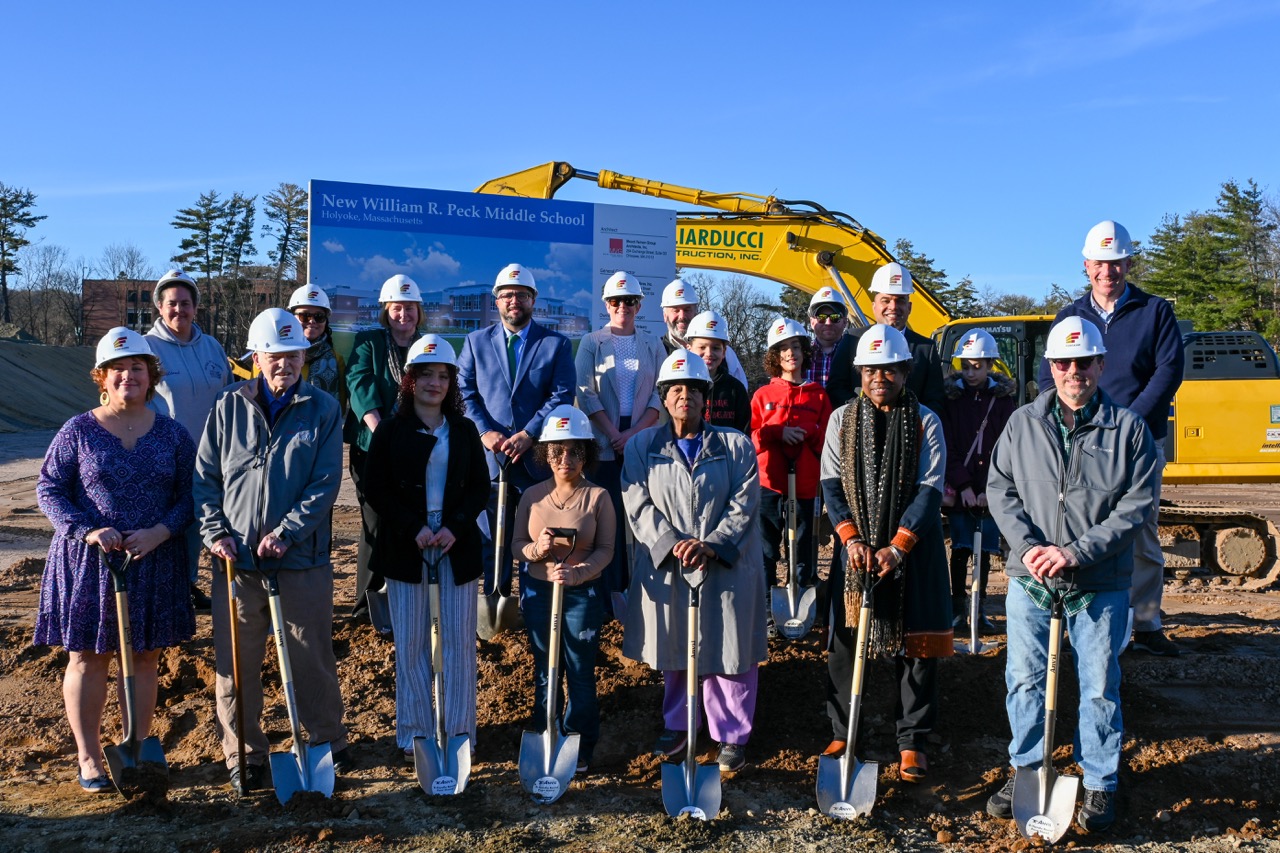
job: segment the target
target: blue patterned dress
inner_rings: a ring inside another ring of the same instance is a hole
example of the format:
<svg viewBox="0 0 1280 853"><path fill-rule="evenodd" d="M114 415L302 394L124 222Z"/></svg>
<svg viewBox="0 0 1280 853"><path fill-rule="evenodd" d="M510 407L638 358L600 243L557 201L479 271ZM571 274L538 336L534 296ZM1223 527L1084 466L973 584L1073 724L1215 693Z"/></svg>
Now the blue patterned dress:
<svg viewBox="0 0 1280 853"><path fill-rule="evenodd" d="M87 533L108 525L122 532L163 524L175 534L146 556L131 563L128 570L129 614L134 650L145 651L174 645L194 636L195 620L189 589L187 551L182 531L193 522L192 481L196 448L185 428L166 416L157 415L153 426L130 451L89 412L73 417L58 432L46 454L37 487L38 504L55 528L43 577L34 640L36 645L57 645L76 651L111 653L118 651L118 627L112 579L98 548L83 541Z"/></svg>

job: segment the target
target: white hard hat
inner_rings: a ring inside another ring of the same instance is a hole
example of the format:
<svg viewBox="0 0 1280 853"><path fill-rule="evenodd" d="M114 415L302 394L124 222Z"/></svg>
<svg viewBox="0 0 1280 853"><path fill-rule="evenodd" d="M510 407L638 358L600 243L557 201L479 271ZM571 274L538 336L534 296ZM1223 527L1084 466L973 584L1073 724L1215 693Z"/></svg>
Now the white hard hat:
<svg viewBox="0 0 1280 853"><path fill-rule="evenodd" d="M705 311L698 314L690 320L684 338L691 341L695 338L702 338L718 340L728 343L727 322L723 316L714 311Z"/></svg>
<svg viewBox="0 0 1280 853"><path fill-rule="evenodd" d="M644 298L639 279L623 271L618 271L609 277L602 289L602 299L632 296Z"/></svg>
<svg viewBox="0 0 1280 853"><path fill-rule="evenodd" d="M273 307L262 311L250 324L246 341L246 345L249 350L255 352L276 353L308 349L310 345L304 336L300 322L294 316L284 309Z"/></svg>
<svg viewBox="0 0 1280 853"><path fill-rule="evenodd" d="M1047 338L1044 356L1049 359L1084 357L1102 355L1106 353L1101 330L1091 322L1078 316L1066 317L1054 325L1050 330Z"/></svg>
<svg viewBox="0 0 1280 853"><path fill-rule="evenodd" d="M855 366L869 366L893 364L912 360L911 350L904 335L894 327L883 324L875 324L870 327L859 337L855 355Z"/></svg>
<svg viewBox="0 0 1280 853"><path fill-rule="evenodd" d="M824 286L817 291L813 296L809 304L809 313L812 317L819 306L826 304L832 304L837 306L847 312L847 308L844 300L840 294L832 287L828 286Z"/></svg>
<svg viewBox="0 0 1280 853"><path fill-rule="evenodd" d="M537 293L537 289L533 275L519 263L511 263L504 267L497 275L491 292L495 298L498 294L500 289L504 287L517 286L524 287L530 290L535 297Z"/></svg>
<svg viewBox="0 0 1280 853"><path fill-rule="evenodd" d="M436 364L443 364L456 366L456 357L454 349L445 338L436 334L427 334L413 342L408 351L405 368L415 365Z"/></svg>
<svg viewBox="0 0 1280 853"><path fill-rule="evenodd" d="M954 359L976 359L999 358L1000 354L996 340L990 333L983 329L973 329L959 341L952 357Z"/></svg>
<svg viewBox="0 0 1280 853"><path fill-rule="evenodd" d="M809 332L799 323L793 319L780 317L771 322L767 335L767 347L771 348L776 344L794 337L809 338Z"/></svg>
<svg viewBox="0 0 1280 853"><path fill-rule="evenodd" d="M292 293L287 306L290 311L299 307L315 307L329 311L331 307L325 291L316 285L308 284L295 289Z"/></svg>
<svg viewBox="0 0 1280 853"><path fill-rule="evenodd" d="M675 307L698 304L700 300L695 288L678 277L664 287L660 307Z"/></svg>
<svg viewBox="0 0 1280 853"><path fill-rule="evenodd" d="M662 363L657 380L658 384L667 383L701 382L709 386L712 381L705 363L702 358L692 353L688 349L677 348Z"/></svg>
<svg viewBox="0 0 1280 853"><path fill-rule="evenodd" d="M397 274L387 279L382 285L379 297L379 304L395 302L416 302L421 303L421 294L418 286L415 281L405 274Z"/></svg>
<svg viewBox="0 0 1280 853"><path fill-rule="evenodd" d="M1112 220L1105 220L1092 227L1086 236L1082 254L1087 260L1108 261L1119 260L1130 257L1132 244L1129 234L1123 226Z"/></svg>
<svg viewBox="0 0 1280 853"><path fill-rule="evenodd" d="M563 404L553 409L546 417L538 441L543 442L551 442L571 440L592 440L594 436L588 416L581 410L567 404Z"/></svg>
<svg viewBox="0 0 1280 853"><path fill-rule="evenodd" d="M114 359L137 356L157 359L144 337L136 332L122 326L110 329L97 343L95 355L95 367L100 368Z"/></svg>
<svg viewBox="0 0 1280 853"><path fill-rule="evenodd" d="M883 293L897 295L908 295L914 292L912 277L907 269L899 263L891 262L877 269L873 276L869 290L873 293Z"/></svg>
<svg viewBox="0 0 1280 853"><path fill-rule="evenodd" d="M159 279L153 290L153 303L158 307L161 303L161 294L164 290L177 285L184 286L189 289L192 294L194 303L198 305L200 296L198 288L194 280L181 269L171 269Z"/></svg>

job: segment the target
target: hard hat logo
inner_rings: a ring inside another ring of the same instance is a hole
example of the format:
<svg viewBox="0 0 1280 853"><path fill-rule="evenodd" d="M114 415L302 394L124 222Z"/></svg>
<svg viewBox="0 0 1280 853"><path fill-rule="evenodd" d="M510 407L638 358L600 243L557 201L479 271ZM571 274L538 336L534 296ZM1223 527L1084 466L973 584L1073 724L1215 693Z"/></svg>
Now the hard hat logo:
<svg viewBox="0 0 1280 853"><path fill-rule="evenodd" d="M565 417L563 418L559 418L556 423L556 429L560 429L562 430L568 428L569 424L569 418Z"/></svg>
<svg viewBox="0 0 1280 853"><path fill-rule="evenodd" d="M1068 346L1078 345L1078 342L1081 336L1081 332L1068 332L1065 337L1064 344Z"/></svg>
<svg viewBox="0 0 1280 853"><path fill-rule="evenodd" d="M317 299L319 296L319 292L314 290L307 292L307 298L312 299Z"/></svg>
<svg viewBox="0 0 1280 853"><path fill-rule="evenodd" d="M409 283L405 282L400 285L399 292L402 293L408 293L410 289Z"/></svg>
<svg viewBox="0 0 1280 853"><path fill-rule="evenodd" d="M682 297L684 296L684 292L683 288L676 290L674 295L677 297Z"/></svg>
<svg viewBox="0 0 1280 853"><path fill-rule="evenodd" d="M869 346L869 351L873 353L878 352L882 347L884 342L882 338L880 339L876 339L872 341Z"/></svg>
<svg viewBox="0 0 1280 853"><path fill-rule="evenodd" d="M673 371L678 371L683 370L686 362L685 359L678 359L673 362L671 366Z"/></svg>
<svg viewBox="0 0 1280 853"><path fill-rule="evenodd" d="M281 339L290 338L292 334L292 325L287 324L280 327L278 335Z"/></svg>
<svg viewBox="0 0 1280 853"><path fill-rule="evenodd" d="M1114 237L1104 237L1100 242L1100 248L1110 248L1114 242Z"/></svg>
<svg viewBox="0 0 1280 853"><path fill-rule="evenodd" d="M890 277L890 283L896 285L901 284L902 276L899 274L895 274Z"/></svg>
<svg viewBox="0 0 1280 853"><path fill-rule="evenodd" d="M515 268L510 270L508 277L510 279L515 280L519 278L520 268Z"/></svg>
<svg viewBox="0 0 1280 853"><path fill-rule="evenodd" d="M775 329L775 334L780 335L785 332L786 328L786 323L780 323Z"/></svg>
<svg viewBox="0 0 1280 853"><path fill-rule="evenodd" d="M436 345L433 341L428 343L423 346L423 352L427 354L434 353L436 349Z"/></svg>
<svg viewBox="0 0 1280 853"><path fill-rule="evenodd" d="M127 336L120 336L114 341L113 348L118 350L123 348L127 340Z"/></svg>
<svg viewBox="0 0 1280 853"><path fill-rule="evenodd" d="M714 320L708 320L705 324L706 330L711 331L715 329L718 325L718 321Z"/></svg>

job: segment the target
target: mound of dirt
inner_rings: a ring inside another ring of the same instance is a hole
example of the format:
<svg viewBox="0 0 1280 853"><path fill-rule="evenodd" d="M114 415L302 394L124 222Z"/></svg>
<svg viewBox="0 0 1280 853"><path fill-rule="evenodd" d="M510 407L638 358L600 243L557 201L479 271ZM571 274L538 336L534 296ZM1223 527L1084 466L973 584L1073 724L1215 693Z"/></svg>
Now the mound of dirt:
<svg viewBox="0 0 1280 853"><path fill-rule="evenodd" d="M68 419L97 405L98 391L88 374L93 367L94 351L91 347L53 347L0 340L0 373L5 376L5 393L0 396L0 434L59 427Z"/></svg>

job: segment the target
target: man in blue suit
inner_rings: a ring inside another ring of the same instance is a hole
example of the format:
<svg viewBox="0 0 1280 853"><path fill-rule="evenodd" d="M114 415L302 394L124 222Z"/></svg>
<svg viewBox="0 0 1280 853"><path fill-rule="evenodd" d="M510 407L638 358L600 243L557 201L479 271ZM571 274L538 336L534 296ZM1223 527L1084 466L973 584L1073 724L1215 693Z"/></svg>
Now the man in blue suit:
<svg viewBox="0 0 1280 853"><path fill-rule="evenodd" d="M576 386L576 373L570 340L532 321L537 292L533 275L519 264L509 264L497 276L492 291L500 322L468 334L458 360L458 373L465 414L474 422L486 449L490 475L496 481L500 463L508 468L507 531L512 529L516 507L523 490L549 474L535 475L530 450L548 412L562 404L573 405ZM507 536L504 576L496 580L502 595L510 594L510 540ZM491 532L496 528L496 482L487 517ZM493 580L486 580L484 593L493 594Z"/></svg>

